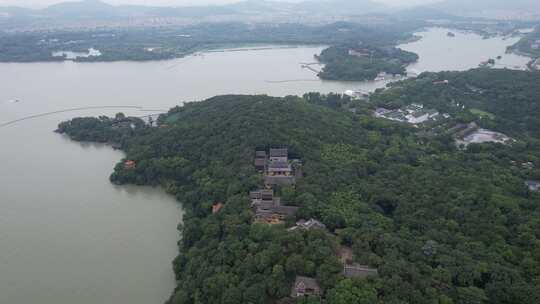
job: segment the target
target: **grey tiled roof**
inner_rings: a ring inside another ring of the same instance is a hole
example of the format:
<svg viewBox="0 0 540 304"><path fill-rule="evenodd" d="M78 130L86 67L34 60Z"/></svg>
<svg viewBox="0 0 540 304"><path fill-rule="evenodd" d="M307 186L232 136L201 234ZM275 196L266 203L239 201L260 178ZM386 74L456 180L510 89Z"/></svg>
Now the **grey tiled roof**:
<svg viewBox="0 0 540 304"><path fill-rule="evenodd" d="M321 293L321 289L316 279L302 276L297 276L294 283L293 287L291 291L291 296L294 297L298 297L300 292L301 294L302 295L320 295Z"/></svg>
<svg viewBox="0 0 540 304"><path fill-rule="evenodd" d="M540 190L540 181L531 180L527 180L529 181L526 181L526 184L530 190L535 191L536 191Z"/></svg>
<svg viewBox="0 0 540 304"><path fill-rule="evenodd" d="M256 151L256 158L266 158L266 151Z"/></svg>
<svg viewBox="0 0 540 304"><path fill-rule="evenodd" d="M270 157L287 157L288 155L288 149L284 148L286 149L270 149Z"/></svg>
<svg viewBox="0 0 540 304"><path fill-rule="evenodd" d="M289 168L290 170L290 164L286 161L273 161L269 163L269 169L285 169Z"/></svg>

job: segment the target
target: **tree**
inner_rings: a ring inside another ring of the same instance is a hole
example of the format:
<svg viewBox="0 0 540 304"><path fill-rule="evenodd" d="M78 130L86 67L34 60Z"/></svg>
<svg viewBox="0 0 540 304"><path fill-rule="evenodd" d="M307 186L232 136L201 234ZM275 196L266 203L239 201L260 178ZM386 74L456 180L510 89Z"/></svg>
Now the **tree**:
<svg viewBox="0 0 540 304"><path fill-rule="evenodd" d="M267 283L268 294L275 298L282 298L287 296L290 292L290 285L287 279L284 269L282 265L275 265L272 270L272 273Z"/></svg>
<svg viewBox="0 0 540 304"><path fill-rule="evenodd" d="M349 304L353 303L358 304L370 304L377 303L377 290L371 286L365 281L361 280L354 280L346 279L339 282L336 287L328 291L327 299L329 303L336 304Z"/></svg>
<svg viewBox="0 0 540 304"><path fill-rule="evenodd" d="M456 291L457 291L457 304L480 304L487 303L488 299L484 291L483 290L476 287L458 287Z"/></svg>

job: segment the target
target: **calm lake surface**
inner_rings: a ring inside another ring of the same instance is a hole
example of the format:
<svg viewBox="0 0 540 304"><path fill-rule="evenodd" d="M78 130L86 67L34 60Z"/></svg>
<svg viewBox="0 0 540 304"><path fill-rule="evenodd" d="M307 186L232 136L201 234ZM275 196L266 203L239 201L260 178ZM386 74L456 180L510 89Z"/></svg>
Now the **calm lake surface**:
<svg viewBox="0 0 540 304"><path fill-rule="evenodd" d="M176 227L181 220L181 207L175 200L158 189L139 187L115 187L109 183L108 178L115 164L123 157L122 153L102 145L77 143L53 132L59 122L76 116L113 115L120 110L138 117L166 110L184 101L199 100L219 94L234 93L266 93L274 95L300 94L306 91L341 92L356 84L318 81L314 72L300 68L300 62L313 61L313 55L321 51L322 47L301 48L239 52L213 53L170 61L138 63L127 62L83 64L70 62L58 63L0 64L0 124L33 115L74 108L94 106L120 106L118 109L98 109L60 113L27 120L1 127L0 178L0 303L25 304L37 302L47 304L71 303L88 304L157 304L165 301L175 286L171 263L177 252L176 243L179 237ZM371 82L364 87L374 88L385 84ZM140 106L149 112L123 107Z"/></svg>
<svg viewBox="0 0 540 304"><path fill-rule="evenodd" d="M122 153L102 145L77 143L52 132L60 121L77 116L113 115L121 110L129 115L140 116L161 112L184 101L199 100L216 95L230 93L284 95L313 91L341 93L349 89L371 90L384 86L385 82L348 83L319 81L313 71L301 68L300 63L313 62L313 55L321 51L323 47L300 47L300 48L209 53L170 61L137 63L129 62L84 64L71 62L57 63L0 64L0 219L0 303L21 304L35 303L52 304L70 303L87 304L159 304L165 301L175 286L171 263L177 252L176 243L179 237L176 227L181 220L182 210L175 200L158 189L139 187L115 187L108 182L108 177L116 163L123 157ZM446 37L446 30L428 30L422 40L401 47L420 53L421 59L413 68L421 70L464 69L478 66L478 62L503 53L512 40L494 42L472 35L458 34L454 40ZM2 126L11 121L34 115L76 108L114 106L120 108L83 110L46 115ZM437 55L436 49L447 50ZM478 53L478 58L469 56Z"/></svg>
<svg viewBox="0 0 540 304"><path fill-rule="evenodd" d="M423 38L414 42L401 45L399 47L404 50L414 52L420 56L420 60L416 63L409 66L408 70L418 73L429 71L435 72L451 70L455 70L462 71L477 67L481 62L501 56L501 60L496 60L496 68L524 69L531 58L512 54L506 54L507 47L514 44L519 41L520 37L512 37L506 38L500 37L496 37L485 39L477 34L441 28L430 28L423 32L416 33ZM448 37L447 32L455 33L455 37Z"/></svg>

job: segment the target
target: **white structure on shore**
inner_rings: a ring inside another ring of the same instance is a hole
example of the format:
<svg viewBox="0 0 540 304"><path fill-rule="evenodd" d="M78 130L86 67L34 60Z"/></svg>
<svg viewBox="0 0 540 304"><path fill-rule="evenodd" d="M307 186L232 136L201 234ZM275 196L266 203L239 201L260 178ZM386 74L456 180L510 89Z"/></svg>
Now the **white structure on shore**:
<svg viewBox="0 0 540 304"><path fill-rule="evenodd" d="M344 95L348 96L354 99L363 100L368 98L369 97L369 93L365 91L361 90L346 90L344 93Z"/></svg>
<svg viewBox="0 0 540 304"><path fill-rule="evenodd" d="M530 191L540 191L540 181L532 180L527 180L526 183L527 186Z"/></svg>
<svg viewBox="0 0 540 304"><path fill-rule="evenodd" d="M422 104L412 104L404 108L396 110L391 110L382 108L378 108L374 113L375 117L378 117L401 122L406 122L412 124L420 124L432 120L436 120L440 116L443 118L447 118L451 117L447 114L441 115L438 111L431 109L425 109Z"/></svg>

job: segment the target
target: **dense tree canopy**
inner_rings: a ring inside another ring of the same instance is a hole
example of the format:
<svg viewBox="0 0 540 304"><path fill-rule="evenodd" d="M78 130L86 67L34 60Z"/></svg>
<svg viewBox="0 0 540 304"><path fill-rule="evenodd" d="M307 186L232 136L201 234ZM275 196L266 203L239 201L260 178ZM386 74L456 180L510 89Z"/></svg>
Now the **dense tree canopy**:
<svg viewBox="0 0 540 304"><path fill-rule="evenodd" d="M324 50L318 58L321 62L325 63L325 67L319 75L321 78L331 80L345 80L352 81L373 80L379 73L383 72L394 75L397 74L405 75L406 71L405 66L418 60L417 54L401 50L392 46L382 46L376 47L359 44L343 44L345 45L334 46ZM353 51L361 49L362 54L354 55Z"/></svg>
<svg viewBox="0 0 540 304"><path fill-rule="evenodd" d="M128 159L137 161L136 169L128 169L119 163L111 177L112 182L159 185L177 197L186 210L178 256L173 264L179 284L169 303L295 303L288 297L295 274L317 278L329 303L540 303L540 194L527 190L524 181L530 173L511 165L510 160L540 151L535 131L518 137L520 142L512 146L496 144L472 145L468 150L459 150L445 138L437 137L425 142L418 140L416 128L338 109L341 98L312 94L301 97L276 98L265 96L222 96L176 108L160 118L160 127L139 127L129 131L110 128L106 119L82 118L62 125L61 131L78 140L108 140L122 144ZM289 147L291 157L302 159L304 176L294 188L281 189L285 195L301 207L298 218L317 218L327 225L330 231L287 232L283 225L271 226L253 223L247 194L262 182L253 165L254 150L270 147ZM428 75L375 95L374 100L389 102L394 99L386 95L431 78L470 79L475 87L497 92L503 84L488 86L497 77L507 77L509 72L475 71L463 73ZM341 245L351 246L356 262L379 268L379 276L366 279L344 279L335 251ZM534 84L521 79L521 72L514 75L514 85L521 89L514 97L508 93L507 104L519 103L530 108L537 107L538 99L523 98L537 90ZM505 115L491 108L491 98L475 99L475 106L512 121L514 114ZM445 101L430 97L441 93L417 92L425 103ZM215 200L226 203L221 212L212 215L211 206ZM318 303L318 300L300 299L297 303ZM520 121L513 121L507 128L519 127ZM398 97L417 99L401 92ZM535 166L540 166L538 159L532 159Z"/></svg>

